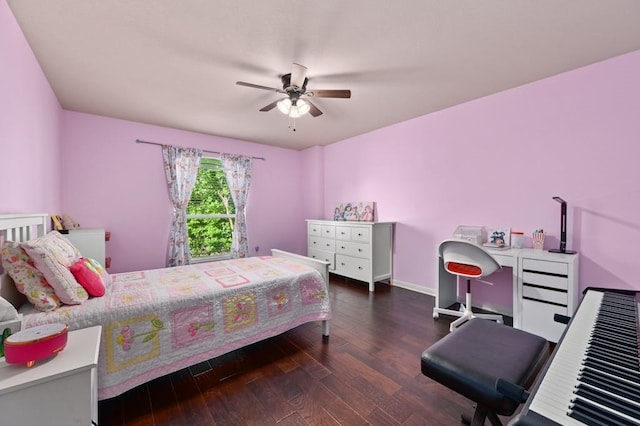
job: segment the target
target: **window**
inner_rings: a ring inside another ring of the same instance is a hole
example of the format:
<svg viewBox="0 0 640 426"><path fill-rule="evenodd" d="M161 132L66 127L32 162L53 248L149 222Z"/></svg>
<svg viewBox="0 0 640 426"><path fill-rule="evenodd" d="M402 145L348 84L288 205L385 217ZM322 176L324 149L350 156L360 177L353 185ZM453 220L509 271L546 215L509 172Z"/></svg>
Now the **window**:
<svg viewBox="0 0 640 426"><path fill-rule="evenodd" d="M187 209L187 224L191 256L194 263L222 258L229 257L232 243L232 233L235 217L235 209L220 159L202 157L197 177Z"/></svg>

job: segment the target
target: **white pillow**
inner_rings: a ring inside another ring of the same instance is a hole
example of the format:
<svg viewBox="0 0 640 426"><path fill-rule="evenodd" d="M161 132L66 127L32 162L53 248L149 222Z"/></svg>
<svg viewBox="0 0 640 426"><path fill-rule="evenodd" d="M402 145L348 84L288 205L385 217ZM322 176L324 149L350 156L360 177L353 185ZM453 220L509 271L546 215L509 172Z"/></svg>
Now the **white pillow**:
<svg viewBox="0 0 640 426"><path fill-rule="evenodd" d="M18 318L18 314L14 306L8 301L0 296L0 322L12 320Z"/></svg>

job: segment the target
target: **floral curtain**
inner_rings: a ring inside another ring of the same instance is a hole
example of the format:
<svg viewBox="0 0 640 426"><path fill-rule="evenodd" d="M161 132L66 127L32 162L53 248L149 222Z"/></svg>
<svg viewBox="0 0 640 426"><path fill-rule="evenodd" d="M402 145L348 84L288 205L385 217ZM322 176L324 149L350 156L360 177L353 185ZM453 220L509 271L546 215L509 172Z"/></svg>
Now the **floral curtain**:
<svg viewBox="0 0 640 426"><path fill-rule="evenodd" d="M186 218L186 211L197 176L202 150L190 148L186 148L167 145L162 145L163 160L168 186L169 194L173 209L173 217L169 239L169 253L168 266L188 265L191 259L188 241L188 236Z"/></svg>
<svg viewBox="0 0 640 426"><path fill-rule="evenodd" d="M248 193L252 176L252 161L251 157L231 154L221 154L221 160L236 211L236 215L234 223L233 236L231 255L232 258L247 257L249 253L247 235L245 212Z"/></svg>

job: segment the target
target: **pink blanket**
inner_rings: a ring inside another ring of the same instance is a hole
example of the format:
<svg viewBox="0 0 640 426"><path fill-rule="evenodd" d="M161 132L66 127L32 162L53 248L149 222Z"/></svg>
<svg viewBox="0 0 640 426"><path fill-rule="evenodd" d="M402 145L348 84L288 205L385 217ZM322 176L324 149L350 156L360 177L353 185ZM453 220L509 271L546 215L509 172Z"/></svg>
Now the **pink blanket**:
<svg viewBox="0 0 640 426"><path fill-rule="evenodd" d="M281 257L266 256L222 261L180 267L115 274L111 275L112 281L103 297L91 299L81 305L62 307L52 312L44 313L23 306L23 329L42 324L59 322L68 324L71 330L97 325L103 326L98 371L98 398L104 399L116 396L142 383L283 332L306 322L330 319L331 313L327 289L321 275L312 268Z"/></svg>

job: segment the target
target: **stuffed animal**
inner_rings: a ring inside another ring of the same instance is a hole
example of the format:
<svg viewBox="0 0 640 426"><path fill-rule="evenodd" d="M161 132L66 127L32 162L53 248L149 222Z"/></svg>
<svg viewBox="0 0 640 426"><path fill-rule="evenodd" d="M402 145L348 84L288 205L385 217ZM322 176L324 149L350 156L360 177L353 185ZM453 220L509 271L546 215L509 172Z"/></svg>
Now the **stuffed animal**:
<svg viewBox="0 0 640 426"><path fill-rule="evenodd" d="M69 215L65 214L62 217L62 223L64 227L64 229L69 230L77 229L80 227Z"/></svg>

